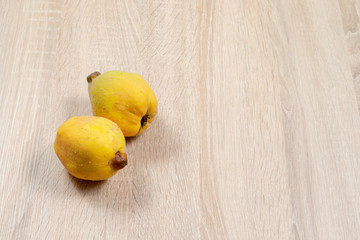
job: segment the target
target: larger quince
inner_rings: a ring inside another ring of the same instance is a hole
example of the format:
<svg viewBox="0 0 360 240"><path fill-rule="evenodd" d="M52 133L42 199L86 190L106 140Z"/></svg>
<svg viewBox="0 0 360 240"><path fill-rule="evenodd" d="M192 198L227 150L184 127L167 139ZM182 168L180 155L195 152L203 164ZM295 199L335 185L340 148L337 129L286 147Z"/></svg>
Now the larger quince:
<svg viewBox="0 0 360 240"><path fill-rule="evenodd" d="M91 74L87 77L88 85L88 89L94 115L107 118L115 122L121 129L125 136L135 136L141 134L150 124L154 120L157 113L157 105L158 103L154 93L145 80L139 75L134 73L119 71L110 71L102 74L95 72Z"/></svg>

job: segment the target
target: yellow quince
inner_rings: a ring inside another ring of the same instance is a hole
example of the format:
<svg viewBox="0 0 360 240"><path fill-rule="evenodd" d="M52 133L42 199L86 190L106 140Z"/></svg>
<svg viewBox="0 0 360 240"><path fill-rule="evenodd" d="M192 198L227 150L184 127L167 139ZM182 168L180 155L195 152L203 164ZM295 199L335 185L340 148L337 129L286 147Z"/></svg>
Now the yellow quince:
<svg viewBox="0 0 360 240"><path fill-rule="evenodd" d="M94 115L107 118L115 122L121 129L125 136L135 136L141 134L155 118L157 111L157 100L154 93L148 84L140 75L133 73L118 71L111 71L104 73L94 72L87 77L88 85L88 89Z"/></svg>
<svg viewBox="0 0 360 240"><path fill-rule="evenodd" d="M125 150L125 139L121 130L114 122L105 118L93 116L81 116L71 118L64 123L59 127L54 145L55 151L61 162L71 175L80 179L89 180L105 180L112 176L120 169L124 168L127 164L127 156Z"/></svg>

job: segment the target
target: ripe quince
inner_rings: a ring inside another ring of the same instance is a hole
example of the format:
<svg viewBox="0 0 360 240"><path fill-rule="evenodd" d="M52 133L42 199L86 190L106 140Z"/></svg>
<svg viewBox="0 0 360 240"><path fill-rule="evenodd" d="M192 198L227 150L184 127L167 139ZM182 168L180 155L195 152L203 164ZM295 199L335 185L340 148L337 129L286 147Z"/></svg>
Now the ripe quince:
<svg viewBox="0 0 360 240"><path fill-rule="evenodd" d="M94 115L107 118L115 122L121 129L125 136L135 136L141 134L150 124L154 120L157 113L157 105L158 103L154 93L145 80L139 75L134 73L119 71L111 71L104 73L94 72L87 77L88 85L88 90Z"/></svg>
<svg viewBox="0 0 360 240"><path fill-rule="evenodd" d="M127 164L127 158L125 146L126 145L124 136L120 128L112 121L102 117L90 116L80 116L71 118L65 122L59 127L54 145L55 151L61 162L71 175L80 179L89 180L105 180L112 176L120 169L124 168Z"/></svg>

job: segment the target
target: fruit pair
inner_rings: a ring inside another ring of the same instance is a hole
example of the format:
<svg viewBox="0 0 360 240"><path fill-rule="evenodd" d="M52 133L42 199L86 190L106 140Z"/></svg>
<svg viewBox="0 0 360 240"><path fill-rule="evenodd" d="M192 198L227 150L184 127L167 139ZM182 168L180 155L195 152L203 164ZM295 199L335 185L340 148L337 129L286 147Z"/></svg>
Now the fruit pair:
<svg viewBox="0 0 360 240"><path fill-rule="evenodd" d="M91 74L87 77L89 94L93 112L95 116L88 116L74 117L65 122L58 130L54 146L56 154L66 169L74 176L81 179L92 180L104 180L112 176L120 169L127 165L127 158L125 150L125 140L124 136L136 136L142 133L154 119L157 112L157 100L151 88L142 77L136 74L118 71L110 71L103 74L96 72Z"/></svg>

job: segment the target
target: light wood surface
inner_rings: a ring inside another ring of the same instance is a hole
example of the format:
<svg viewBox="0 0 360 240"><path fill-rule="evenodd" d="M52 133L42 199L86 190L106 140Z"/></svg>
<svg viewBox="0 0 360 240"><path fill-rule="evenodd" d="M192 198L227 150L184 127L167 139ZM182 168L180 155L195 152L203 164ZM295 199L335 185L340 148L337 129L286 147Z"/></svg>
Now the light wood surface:
<svg viewBox="0 0 360 240"><path fill-rule="evenodd" d="M359 109L360 109L360 50L359 46L360 42L360 0L339 0L339 4L342 15L342 19L347 48L349 56L349 60L352 74L354 82L355 88Z"/></svg>
<svg viewBox="0 0 360 240"><path fill-rule="evenodd" d="M265 0L111 1L1 0L0 5L0 107L0 239L327 239L360 239L360 119L356 95L360 104L359 18L360 4L359 0ZM129 165L112 178L103 182L88 182L75 179L68 174L54 153L53 143L58 126L70 117L91 114L87 91L86 75L94 71L104 72L108 70L122 70L140 73L149 83L159 99L159 116L144 134L127 142Z"/></svg>

